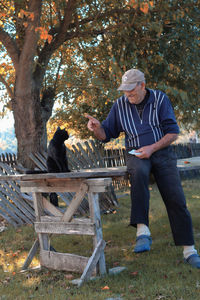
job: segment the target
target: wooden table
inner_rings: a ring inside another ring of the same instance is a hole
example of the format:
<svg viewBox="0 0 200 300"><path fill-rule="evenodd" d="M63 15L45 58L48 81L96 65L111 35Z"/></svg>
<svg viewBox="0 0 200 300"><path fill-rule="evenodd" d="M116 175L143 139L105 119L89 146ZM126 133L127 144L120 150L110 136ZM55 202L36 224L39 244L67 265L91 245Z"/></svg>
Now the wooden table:
<svg viewBox="0 0 200 300"><path fill-rule="evenodd" d="M33 197L36 220L34 227L38 237L34 243L30 251L23 267L24 270L28 267L36 253L39 246L40 248L40 265L57 270L62 270L82 273L78 286L82 285L82 283L90 278L92 274L98 274L102 275L106 273L106 268L104 250L106 244L103 238L100 212L99 205L99 193L107 191L111 183L113 178L118 178L126 175L126 167L121 167L117 168L113 168L93 169L76 171L68 173L25 174L15 175L1 176L0 180L14 180L19 182L22 193L32 193ZM50 236L53 234L64 234L89 235L93 237L93 254L89 257L85 257L73 254L56 252L50 245ZM42 193L50 193L52 192L75 192L75 195L64 213L63 213L42 196ZM88 194L89 209L90 217L83 219L73 218L73 216L80 205L86 193Z"/></svg>

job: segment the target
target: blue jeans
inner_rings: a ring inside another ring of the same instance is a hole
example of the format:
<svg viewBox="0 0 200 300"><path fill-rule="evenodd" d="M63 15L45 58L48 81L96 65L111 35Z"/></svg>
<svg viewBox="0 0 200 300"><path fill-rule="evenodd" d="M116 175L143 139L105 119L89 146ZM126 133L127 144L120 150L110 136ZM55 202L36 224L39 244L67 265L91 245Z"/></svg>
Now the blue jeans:
<svg viewBox="0 0 200 300"><path fill-rule="evenodd" d="M135 226L140 222L149 226L149 201L150 197L149 188L149 180L150 172L152 172L163 200L166 207L172 232L175 244L176 245L193 245L194 243L192 224L191 217L186 205L186 202L180 179L179 172L176 165L177 162L176 157L170 146L153 153L149 159L140 159L135 156L128 153L131 149L126 149L126 155L127 169L130 176L131 188L131 210L130 225Z"/></svg>

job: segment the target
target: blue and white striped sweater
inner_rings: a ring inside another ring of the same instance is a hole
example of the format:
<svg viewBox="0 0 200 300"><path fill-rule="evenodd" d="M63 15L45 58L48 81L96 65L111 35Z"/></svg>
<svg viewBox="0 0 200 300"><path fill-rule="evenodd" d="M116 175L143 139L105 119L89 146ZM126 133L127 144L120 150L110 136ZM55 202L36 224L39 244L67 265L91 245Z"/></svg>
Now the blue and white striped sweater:
<svg viewBox="0 0 200 300"><path fill-rule="evenodd" d="M125 142L126 148L133 148L137 149L143 146L149 145L155 143L168 133L179 133L179 128L177 124L173 109L170 101L166 94L158 90L150 90L149 88L150 95L148 100L143 110L142 117L139 116L136 105L130 104L127 98L123 96L116 100L111 109L105 121L102 122L102 127L104 128L107 138L103 142L108 142L112 138L117 138L121 132L125 132Z"/></svg>

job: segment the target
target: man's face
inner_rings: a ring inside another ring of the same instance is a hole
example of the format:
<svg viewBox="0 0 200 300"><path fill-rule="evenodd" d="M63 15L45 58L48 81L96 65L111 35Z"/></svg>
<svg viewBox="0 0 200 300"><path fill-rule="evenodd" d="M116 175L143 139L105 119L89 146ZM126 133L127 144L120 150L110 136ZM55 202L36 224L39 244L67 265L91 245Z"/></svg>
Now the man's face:
<svg viewBox="0 0 200 300"><path fill-rule="evenodd" d="M133 90L129 91L124 91L125 96L126 96L131 104L138 104L142 102L145 96L146 92L145 87L145 83L142 82L142 83L137 84L135 88Z"/></svg>

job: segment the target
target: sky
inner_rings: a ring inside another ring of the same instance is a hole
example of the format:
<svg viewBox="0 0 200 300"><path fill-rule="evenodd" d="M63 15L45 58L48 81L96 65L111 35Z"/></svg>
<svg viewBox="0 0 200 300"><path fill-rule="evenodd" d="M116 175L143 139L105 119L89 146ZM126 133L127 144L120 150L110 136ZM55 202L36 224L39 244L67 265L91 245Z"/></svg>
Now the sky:
<svg viewBox="0 0 200 300"><path fill-rule="evenodd" d="M0 119L0 132L2 132L9 128L14 128L14 121L12 113L10 113L2 119Z"/></svg>
<svg viewBox="0 0 200 300"><path fill-rule="evenodd" d="M12 113L10 113L2 119L0 119L0 155L3 153L16 153L17 149L17 141L15 137L14 128L14 121Z"/></svg>
<svg viewBox="0 0 200 300"><path fill-rule="evenodd" d="M5 117L3 118L4 119L0 118L0 132L2 132L9 128L14 128L14 121L13 114L12 112L7 110ZM4 111L3 110L3 103L0 102L0 112ZM4 94L3 93L1 90L0 95L0 96Z"/></svg>

